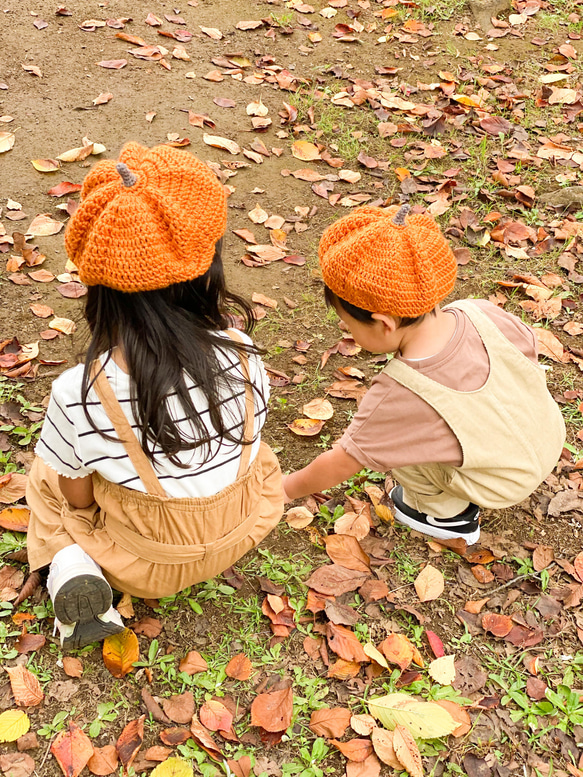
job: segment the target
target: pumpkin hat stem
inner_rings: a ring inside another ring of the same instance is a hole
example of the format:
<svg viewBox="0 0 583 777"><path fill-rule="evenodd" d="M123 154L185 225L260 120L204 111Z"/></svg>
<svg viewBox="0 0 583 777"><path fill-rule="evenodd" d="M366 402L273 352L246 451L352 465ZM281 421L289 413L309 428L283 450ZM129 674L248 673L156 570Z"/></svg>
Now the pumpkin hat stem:
<svg viewBox="0 0 583 777"><path fill-rule="evenodd" d="M405 225L405 219L408 214L410 210L410 204L406 202L402 204L400 208L392 220L393 225Z"/></svg>
<svg viewBox="0 0 583 777"><path fill-rule="evenodd" d="M116 164L116 169L120 176L122 180L125 187L131 187L135 185L137 181L137 177L128 167L125 163L120 162Z"/></svg>

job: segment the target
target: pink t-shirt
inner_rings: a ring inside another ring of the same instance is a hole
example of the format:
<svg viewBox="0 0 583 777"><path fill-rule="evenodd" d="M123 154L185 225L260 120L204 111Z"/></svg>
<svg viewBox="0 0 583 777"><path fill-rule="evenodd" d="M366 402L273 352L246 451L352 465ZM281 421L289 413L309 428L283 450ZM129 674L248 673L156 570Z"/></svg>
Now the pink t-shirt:
<svg viewBox="0 0 583 777"><path fill-rule="evenodd" d="M382 472L409 465L435 463L457 466L463 464L461 446L450 428L438 413L421 398L383 372L375 377L354 418L339 442L344 450L365 467ZM458 391L471 391L481 388L489 375L489 363L486 351L476 328L460 310L450 309L447 314L456 316L457 328L453 337L441 352L422 360L409 360L396 357L436 382ZM496 325L505 337L533 362L537 363L537 339L534 331L514 316L485 300L472 300ZM476 444L479 444L479 430L476 430Z"/></svg>

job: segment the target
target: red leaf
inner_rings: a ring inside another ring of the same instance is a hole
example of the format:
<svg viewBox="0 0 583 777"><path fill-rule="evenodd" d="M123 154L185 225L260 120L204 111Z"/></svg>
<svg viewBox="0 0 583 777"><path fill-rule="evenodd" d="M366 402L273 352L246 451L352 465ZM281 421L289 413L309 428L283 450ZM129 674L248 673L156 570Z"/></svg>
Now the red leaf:
<svg viewBox="0 0 583 777"><path fill-rule="evenodd" d="M52 744L50 749L60 766L65 777L77 777L87 764L94 752L93 746L88 736L73 722L69 722L68 730L59 732Z"/></svg>
<svg viewBox="0 0 583 777"><path fill-rule="evenodd" d="M426 629L426 635L431 648L434 654L435 658L439 658L445 656L445 652L443 644L440 638L432 631Z"/></svg>
<svg viewBox="0 0 583 777"><path fill-rule="evenodd" d="M500 637L504 637L508 635L512 629L514 625L510 617L505 615L501 615L493 613L485 613L482 619L482 627L496 636Z"/></svg>
<svg viewBox="0 0 583 777"><path fill-rule="evenodd" d="M54 197L61 197L67 194L80 191L82 187L81 185L69 182L62 182L48 190L47 195Z"/></svg>

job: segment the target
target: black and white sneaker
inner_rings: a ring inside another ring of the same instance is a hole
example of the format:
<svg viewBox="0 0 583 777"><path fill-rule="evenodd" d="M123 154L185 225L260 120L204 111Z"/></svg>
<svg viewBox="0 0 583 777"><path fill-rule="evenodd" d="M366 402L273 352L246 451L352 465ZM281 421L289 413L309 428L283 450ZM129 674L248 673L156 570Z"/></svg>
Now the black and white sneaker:
<svg viewBox="0 0 583 777"><path fill-rule="evenodd" d="M112 590L97 563L76 544L66 547L58 552L51 563L47 584L47 588L52 601L55 614L55 632L59 632L61 644L65 649L77 649L124 630L124 625L120 615L112 606Z"/></svg>
<svg viewBox="0 0 583 777"><path fill-rule="evenodd" d="M402 486L398 485L391 490L390 495L395 507L395 519L401 523L423 534L439 539L454 539L461 538L465 540L468 546L475 544L479 539L480 534L479 517L479 507L471 503L465 511L449 519L440 519L418 511L406 505L403 499L403 491Z"/></svg>

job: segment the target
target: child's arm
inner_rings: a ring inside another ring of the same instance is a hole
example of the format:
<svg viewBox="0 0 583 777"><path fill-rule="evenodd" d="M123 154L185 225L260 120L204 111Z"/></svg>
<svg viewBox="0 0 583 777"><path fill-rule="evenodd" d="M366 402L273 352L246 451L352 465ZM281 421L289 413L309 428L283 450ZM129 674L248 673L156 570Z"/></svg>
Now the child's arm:
<svg viewBox="0 0 583 777"><path fill-rule="evenodd" d="M333 487L346 480L361 470L363 466L355 459L346 453L340 445L335 445L331 450L324 453L319 456L304 468L284 477L283 482L284 491L286 496L286 501L294 500L312 493L316 493Z"/></svg>
<svg viewBox="0 0 583 777"><path fill-rule="evenodd" d="M89 507L94 501L93 484L91 475L80 478L72 478L59 476L59 487L63 495L72 507L80 509Z"/></svg>

